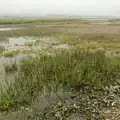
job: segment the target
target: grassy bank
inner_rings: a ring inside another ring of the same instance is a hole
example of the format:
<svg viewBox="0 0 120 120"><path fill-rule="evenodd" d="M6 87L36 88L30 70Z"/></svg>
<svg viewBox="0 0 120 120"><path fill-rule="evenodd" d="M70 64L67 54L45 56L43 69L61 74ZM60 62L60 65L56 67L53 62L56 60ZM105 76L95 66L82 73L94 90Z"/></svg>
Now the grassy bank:
<svg viewBox="0 0 120 120"><path fill-rule="evenodd" d="M87 51L81 51L78 49L77 49L67 52L61 51L55 54L55 56L41 56L36 58L32 58L25 60L22 61L20 68L18 71L18 73L14 82L10 83L7 80L7 86L5 91L1 90L0 101L0 110L3 111L9 110L14 108L15 109L19 107L19 106L28 105L39 95L43 89L47 89L51 92L52 91L58 91L61 87L65 89L70 89L79 90L81 87L86 86L93 88L99 88L103 89L107 86L115 85L120 76L119 77L120 69L120 65L119 58L113 58L115 57L110 58L106 57L103 52L90 53Z"/></svg>
<svg viewBox="0 0 120 120"><path fill-rule="evenodd" d="M39 23L43 24L44 23L49 23L53 21L55 22L55 20L53 20L45 19L47 20L39 19L25 18L20 19L20 18L11 19L13 18L9 19L11 18L7 19L3 18L4 19L0 19L0 25L9 25L22 24L36 23L38 24Z"/></svg>
<svg viewBox="0 0 120 120"><path fill-rule="evenodd" d="M10 19L6 18L1 18L0 21L0 25L8 25L23 24L48 24L46 25L52 24L59 23L57 24L62 23L67 21L72 22L73 21L78 22L82 20L78 19L73 20L75 19L66 20L63 18L59 19L55 18L51 19L53 18L43 18L45 19L41 18L8 18Z"/></svg>

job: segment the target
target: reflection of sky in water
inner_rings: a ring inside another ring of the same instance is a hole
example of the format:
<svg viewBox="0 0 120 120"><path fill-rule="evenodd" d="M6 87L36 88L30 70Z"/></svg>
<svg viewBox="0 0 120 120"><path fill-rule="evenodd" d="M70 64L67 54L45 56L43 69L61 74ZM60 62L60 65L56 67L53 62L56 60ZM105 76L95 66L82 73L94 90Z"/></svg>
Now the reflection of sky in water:
<svg viewBox="0 0 120 120"><path fill-rule="evenodd" d="M0 42L1 49L2 48L4 48L6 50L19 50L24 48L25 46L34 44L36 42L36 38L34 37L29 37L26 36L22 37L12 37L8 38L8 41L2 42Z"/></svg>
<svg viewBox="0 0 120 120"><path fill-rule="evenodd" d="M4 41L0 42L0 50L14 50L21 49L26 45L30 45L35 43L36 42L36 38L32 37L26 37L28 36L24 37L12 37L8 38L8 41Z"/></svg>
<svg viewBox="0 0 120 120"><path fill-rule="evenodd" d="M9 27L11 28L0 28L0 31L7 31L20 29L21 28L13 28Z"/></svg>
<svg viewBox="0 0 120 120"><path fill-rule="evenodd" d="M9 44L12 45L24 45L28 44L33 43L36 41L34 38L30 37L17 37L19 38L12 37L14 38L9 38Z"/></svg>

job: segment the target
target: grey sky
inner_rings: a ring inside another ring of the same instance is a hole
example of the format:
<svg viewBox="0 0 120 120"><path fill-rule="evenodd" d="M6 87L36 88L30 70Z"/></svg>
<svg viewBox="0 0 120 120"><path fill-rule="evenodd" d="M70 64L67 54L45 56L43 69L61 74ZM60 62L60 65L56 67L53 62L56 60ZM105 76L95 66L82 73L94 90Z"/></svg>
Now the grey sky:
<svg viewBox="0 0 120 120"><path fill-rule="evenodd" d="M49 14L56 14L81 15L99 15L116 16L120 16L120 0L0 0L0 15L9 15L7 14L16 15L37 15L39 16Z"/></svg>

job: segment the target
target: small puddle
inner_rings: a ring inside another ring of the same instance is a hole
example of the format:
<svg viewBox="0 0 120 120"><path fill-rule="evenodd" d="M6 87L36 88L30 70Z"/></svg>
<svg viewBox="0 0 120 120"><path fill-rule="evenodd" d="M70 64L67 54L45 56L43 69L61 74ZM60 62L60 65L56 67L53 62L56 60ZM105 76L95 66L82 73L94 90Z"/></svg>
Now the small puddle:
<svg viewBox="0 0 120 120"><path fill-rule="evenodd" d="M9 40L6 42L2 42L0 43L1 49L2 47L6 50L18 50L25 49L26 46L30 46L36 42L35 38L31 37L12 37L7 39Z"/></svg>
<svg viewBox="0 0 120 120"><path fill-rule="evenodd" d="M20 37L16 38L9 38L9 44L12 45L26 45L34 43L36 40L32 37Z"/></svg>
<svg viewBox="0 0 120 120"><path fill-rule="evenodd" d="M2 27L4 28L0 28L0 31L4 31L17 30L22 28L12 27L6 27L8 28L4 27L6 28Z"/></svg>

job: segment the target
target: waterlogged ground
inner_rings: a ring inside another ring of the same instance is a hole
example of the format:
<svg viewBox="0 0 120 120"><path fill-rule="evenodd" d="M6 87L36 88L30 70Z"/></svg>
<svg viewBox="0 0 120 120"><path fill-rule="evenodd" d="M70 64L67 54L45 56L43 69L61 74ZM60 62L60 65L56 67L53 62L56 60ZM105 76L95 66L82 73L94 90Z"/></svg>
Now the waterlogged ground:
<svg viewBox="0 0 120 120"><path fill-rule="evenodd" d="M66 50L70 51L71 48L79 48L82 50L88 50L92 52L98 51L103 52L107 56L113 57L113 56L117 57L120 56L120 34L119 36L120 29L119 25L109 24L111 23L96 22L88 23L90 22L68 21L62 21L58 22L54 22L45 24L37 23L32 24L12 25L1 25L0 28L0 82L3 88L7 85L5 81L14 81L15 76L19 67L21 59L30 58L27 56L35 57L39 55L54 55L54 52L61 50ZM116 85L115 87L107 88L103 91L99 90L90 89L86 87L85 88L81 88L79 92L71 91L67 91L55 93L51 93L51 95L47 95L48 91L44 91L42 95L39 96L37 100L33 102L30 106L27 107L21 106L18 111L11 111L7 113L1 113L0 120L119 120L120 118L120 92L119 94L120 86Z"/></svg>
<svg viewBox="0 0 120 120"><path fill-rule="evenodd" d="M5 83L4 81L6 80L8 81L15 78L13 77L16 72L17 68L19 68L20 61L26 58L32 56L30 57L35 57L39 55L40 54L44 54L51 55L55 52L52 52L58 49L68 49L70 48L69 45L60 43L61 42L56 41L54 37L46 37L48 36L41 37L37 37L21 36L19 37L10 37L6 38L6 41L1 41L0 44L1 51L0 58L0 83L4 84Z"/></svg>

